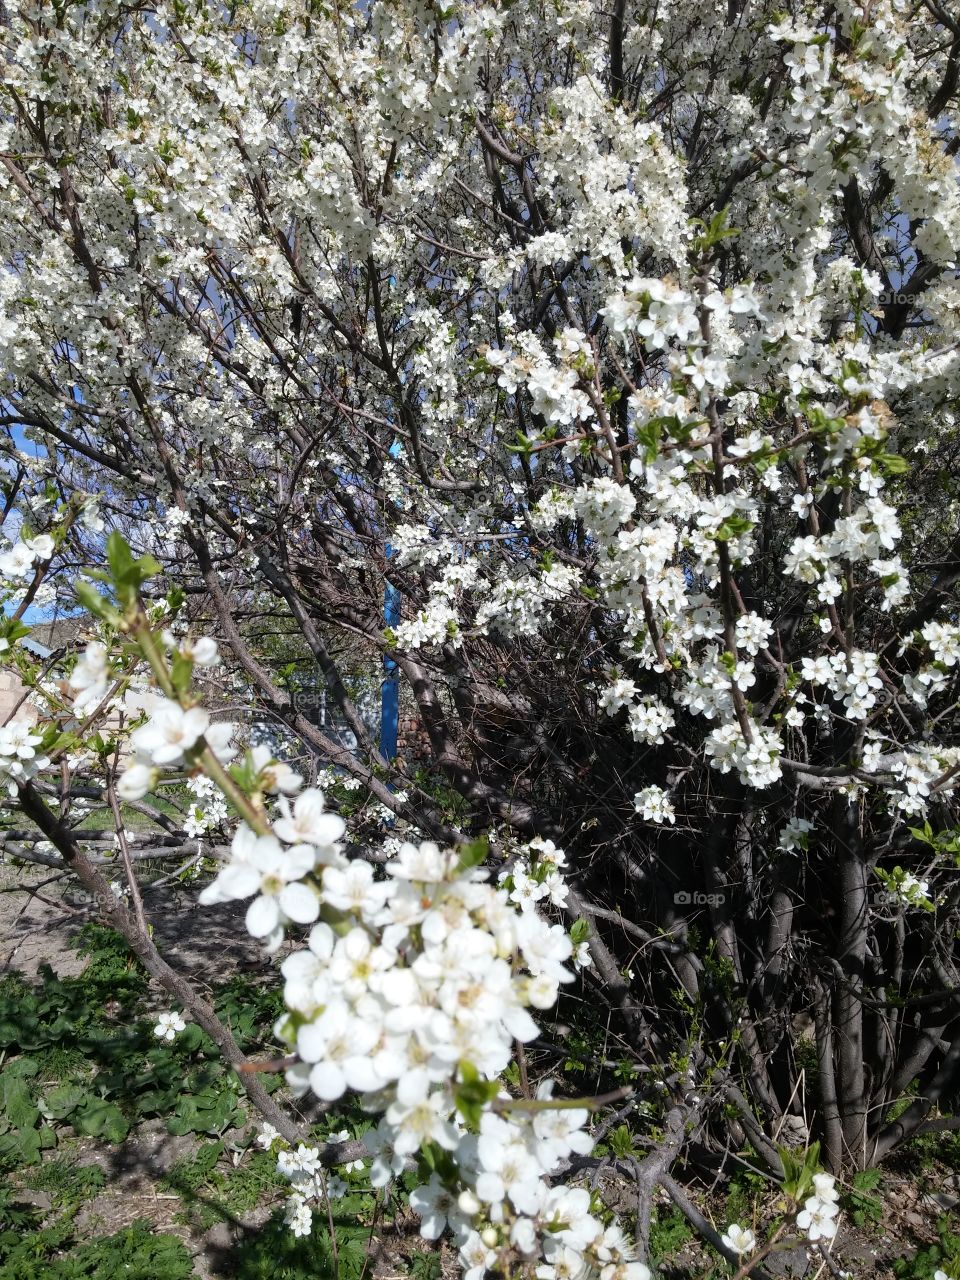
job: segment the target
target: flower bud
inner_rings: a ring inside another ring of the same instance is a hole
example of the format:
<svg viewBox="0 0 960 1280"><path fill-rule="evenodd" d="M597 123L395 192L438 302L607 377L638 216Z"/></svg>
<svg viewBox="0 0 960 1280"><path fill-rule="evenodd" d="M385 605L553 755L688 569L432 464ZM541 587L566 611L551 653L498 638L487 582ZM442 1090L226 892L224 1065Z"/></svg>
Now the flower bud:
<svg viewBox="0 0 960 1280"><path fill-rule="evenodd" d="M116 794L123 801L134 801L142 798L150 792L156 783L158 775L157 771L142 763L135 763L127 768L119 777L116 784Z"/></svg>
<svg viewBox="0 0 960 1280"><path fill-rule="evenodd" d="M219 664L220 660L218 645L212 637L204 636L194 640L185 642L182 647L182 651L185 656L192 659L195 665L199 667L211 667Z"/></svg>

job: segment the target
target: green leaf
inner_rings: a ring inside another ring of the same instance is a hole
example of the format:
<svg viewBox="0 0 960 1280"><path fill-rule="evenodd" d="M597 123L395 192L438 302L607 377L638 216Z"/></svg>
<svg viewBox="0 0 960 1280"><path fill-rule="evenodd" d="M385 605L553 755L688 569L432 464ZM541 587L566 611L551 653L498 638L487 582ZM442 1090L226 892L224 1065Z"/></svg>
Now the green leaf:
<svg viewBox="0 0 960 1280"><path fill-rule="evenodd" d="M184 1031L178 1034L176 1042L177 1047L191 1052L199 1049L204 1038L202 1029L194 1022L189 1023Z"/></svg>
<svg viewBox="0 0 960 1280"><path fill-rule="evenodd" d="M569 931L571 939L575 946L585 941L589 938L590 930L589 922L585 918L581 917L574 922Z"/></svg>
<svg viewBox="0 0 960 1280"><path fill-rule="evenodd" d="M53 1089L40 1101L39 1108L46 1119L62 1120L69 1116L89 1095L84 1089L76 1085L64 1084Z"/></svg>
<svg viewBox="0 0 960 1280"><path fill-rule="evenodd" d="M17 1129L32 1129L39 1118L40 1112L31 1100L29 1088L22 1074L8 1068L0 1075L0 1095L3 1113L10 1125Z"/></svg>
<svg viewBox="0 0 960 1280"><path fill-rule="evenodd" d="M78 1133L93 1137L106 1137L110 1142L119 1143L125 1139L129 1131L129 1123L116 1105L101 1099L92 1099L76 1113L70 1122Z"/></svg>
<svg viewBox="0 0 960 1280"><path fill-rule="evenodd" d="M173 658L171 669L171 681L176 692L180 694L186 693L192 681L194 665L192 659L178 653Z"/></svg>
<svg viewBox="0 0 960 1280"><path fill-rule="evenodd" d="M128 544L121 534L115 530L108 537L106 547L108 563L114 582L118 584L124 584L129 580L134 564L132 553Z"/></svg>
<svg viewBox="0 0 960 1280"><path fill-rule="evenodd" d="M695 238L695 246L701 252L708 250L724 240L738 236L740 232L739 228L727 227L726 222L729 211L729 205L721 210L707 224L704 220L697 218L691 219L691 226L703 228L702 232Z"/></svg>
<svg viewBox="0 0 960 1280"><path fill-rule="evenodd" d="M653 462L658 455L662 432L661 427L663 419L655 418L638 427L636 431L637 442L644 447L644 456L647 463Z"/></svg>
<svg viewBox="0 0 960 1280"><path fill-rule="evenodd" d="M518 431L516 435L517 443L512 445L509 444L504 447L509 452L528 457L532 454L533 442L523 432Z"/></svg>
<svg viewBox="0 0 960 1280"><path fill-rule="evenodd" d="M753 526L751 521L744 517L735 514L728 517L721 525L714 535L715 541L726 542L751 530Z"/></svg>
<svg viewBox="0 0 960 1280"><path fill-rule="evenodd" d="M28 1077L36 1076L40 1070L40 1065L38 1061L29 1057L21 1057L8 1064L5 1070L5 1074L8 1073L13 1076Z"/></svg>
<svg viewBox="0 0 960 1280"><path fill-rule="evenodd" d="M0 625L0 635L8 641L8 644L12 646L18 640L30 634L32 629L31 627L19 620L9 619Z"/></svg>
<svg viewBox="0 0 960 1280"><path fill-rule="evenodd" d="M455 1091L455 1100L457 1108L470 1128L475 1130L479 1128L483 1109L486 1104L498 1095L499 1085L496 1081L486 1081L481 1078L475 1066L467 1061L461 1061L460 1066L460 1082Z"/></svg>
<svg viewBox="0 0 960 1280"><path fill-rule="evenodd" d="M489 851L489 842L487 837L483 836L475 840L459 846L458 851L459 857L458 866L460 873L465 872L483 863L487 858Z"/></svg>
<svg viewBox="0 0 960 1280"><path fill-rule="evenodd" d="M174 1115L168 1120L167 1127L170 1133L180 1136L192 1132L208 1133L217 1136L232 1123L236 1122L243 1114L237 1106L236 1095L229 1089L208 1088L182 1098Z"/></svg>
<svg viewBox="0 0 960 1280"><path fill-rule="evenodd" d="M113 604L106 598L101 595L92 584L85 581L76 581L73 586L74 594L79 604L95 616L114 626L118 625L121 620L121 616Z"/></svg>
<svg viewBox="0 0 960 1280"><path fill-rule="evenodd" d="M143 582L161 572L162 567L151 555L145 555L135 560L128 544L120 533L115 530L108 537L106 546L108 563L113 583L119 599L126 604L133 602Z"/></svg>
<svg viewBox="0 0 960 1280"><path fill-rule="evenodd" d="M890 475L897 475L906 473L910 467L908 460L897 454L887 453L882 453L878 460L886 472Z"/></svg>
<svg viewBox="0 0 960 1280"><path fill-rule="evenodd" d="M608 1135L607 1142L614 1155L624 1158L637 1154L633 1139L633 1135L627 1124L621 1124Z"/></svg>
<svg viewBox="0 0 960 1280"><path fill-rule="evenodd" d="M42 749L44 753L50 753L59 750L63 747L74 746L79 740L76 734L65 732L60 732L55 725L48 725L43 732L42 741Z"/></svg>
<svg viewBox="0 0 960 1280"><path fill-rule="evenodd" d="M40 1162L41 1142L39 1133L34 1127L0 1135L0 1162L8 1163L35 1164Z"/></svg>

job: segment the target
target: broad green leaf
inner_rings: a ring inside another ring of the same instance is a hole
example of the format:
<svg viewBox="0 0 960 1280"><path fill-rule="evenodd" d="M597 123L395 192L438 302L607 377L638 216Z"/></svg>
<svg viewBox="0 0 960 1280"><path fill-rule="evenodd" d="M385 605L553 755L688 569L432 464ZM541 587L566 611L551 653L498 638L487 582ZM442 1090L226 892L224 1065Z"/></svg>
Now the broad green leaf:
<svg viewBox="0 0 960 1280"><path fill-rule="evenodd" d="M38 1108L46 1119L62 1120L69 1116L89 1096L86 1090L76 1085L64 1084L53 1089L42 1098Z"/></svg>
<svg viewBox="0 0 960 1280"><path fill-rule="evenodd" d="M72 1116L71 1122L76 1132L93 1137L104 1137L115 1143L120 1143L125 1139L129 1131L129 1123L116 1105L102 1099L92 1099Z"/></svg>

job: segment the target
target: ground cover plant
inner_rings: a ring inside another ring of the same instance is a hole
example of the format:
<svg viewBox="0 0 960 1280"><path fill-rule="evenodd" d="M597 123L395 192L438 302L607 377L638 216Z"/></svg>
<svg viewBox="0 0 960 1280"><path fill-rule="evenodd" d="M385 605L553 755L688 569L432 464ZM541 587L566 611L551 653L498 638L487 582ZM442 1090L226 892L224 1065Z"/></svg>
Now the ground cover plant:
<svg viewBox="0 0 960 1280"><path fill-rule="evenodd" d="M336 1271L353 1280L365 1270L375 1198L351 1169L350 1186L334 1222L336 1249L331 1244L329 1224L321 1223L309 1241L296 1241L282 1219L287 1182L277 1171L277 1159L255 1141L258 1129L241 1100L243 1087L223 1062L215 1044L194 1024L170 1042L156 1034L158 1019L143 970L120 934L88 923L76 939L77 950L89 961L79 976L59 980L45 964L32 980L14 971L0 983L0 1275L6 1280L52 1278L195 1277L197 1265L212 1266L214 1254L195 1245L213 1226L257 1219L257 1230L233 1237L217 1261L218 1273L248 1277L285 1274L293 1278ZM166 1231L158 1232L149 1195L139 1198L140 1216L113 1232L102 1218L102 1197L128 1136L142 1131L184 1139L183 1154L154 1176L156 1187L178 1205ZM248 1049L257 1041L243 1025L262 1010L266 993L247 979L233 978L218 990L214 1005ZM325 1133L333 1123L352 1125L349 1138L364 1130L363 1118L344 1112L323 1121Z"/></svg>
<svg viewBox="0 0 960 1280"><path fill-rule="evenodd" d="M125 940L122 962L100 941L85 977L6 978L3 1153L19 1168L42 1167L59 1132L120 1144L143 1122L204 1138L175 1177L252 1208L269 1164L257 1156L231 1194L223 1138L257 1113L260 1146L285 1184L284 1229L320 1270L372 1266L389 1221L407 1213L453 1270L543 1280L646 1280L688 1228L718 1275L842 1267L842 1244L884 1229L897 1164L957 1128L960 582L957 107L960 21L936 0L801 5L577 0L357 5L314 0L9 0L0 11L0 433L4 501L0 649L14 703L0 734L4 849L33 902L73 881L78 905ZM184 966L158 932L189 896L236 938L275 958L272 980L220 989L216 947ZM949 1205L934 1198L907 1265L958 1280ZM344 1110L364 1118L341 1141L315 1123ZM128 1015L163 991L152 1028ZM62 1055L46 1094L38 1057ZM133 1227L117 1249L150 1248ZM701 1183L725 1208L705 1214Z"/></svg>

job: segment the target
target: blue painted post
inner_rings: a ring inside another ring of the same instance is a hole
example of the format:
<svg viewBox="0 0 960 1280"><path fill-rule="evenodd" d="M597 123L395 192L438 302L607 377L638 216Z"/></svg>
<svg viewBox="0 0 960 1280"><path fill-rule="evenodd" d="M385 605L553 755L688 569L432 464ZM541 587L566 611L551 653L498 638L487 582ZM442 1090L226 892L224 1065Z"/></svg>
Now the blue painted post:
<svg viewBox="0 0 960 1280"><path fill-rule="evenodd" d="M380 752L388 761L396 757L398 749L399 699L399 674L396 663L388 657L384 657L384 674L381 699ZM385 627L394 628L400 621L401 604L399 592L388 580L385 585L384 604L384 617ZM391 457L397 458L402 450L401 442L394 438L389 450ZM385 546L385 556L388 563L393 554L391 545L388 541ZM391 276L391 284L396 283Z"/></svg>
<svg viewBox="0 0 960 1280"><path fill-rule="evenodd" d="M383 657L384 679L382 686L381 706L380 751L387 760L396 757L398 748L399 696L399 674L396 663L390 657ZM400 621L400 595L396 588L388 581L385 586L384 601L384 613L385 627L394 628ZM393 552L389 542L385 549L388 562Z"/></svg>

